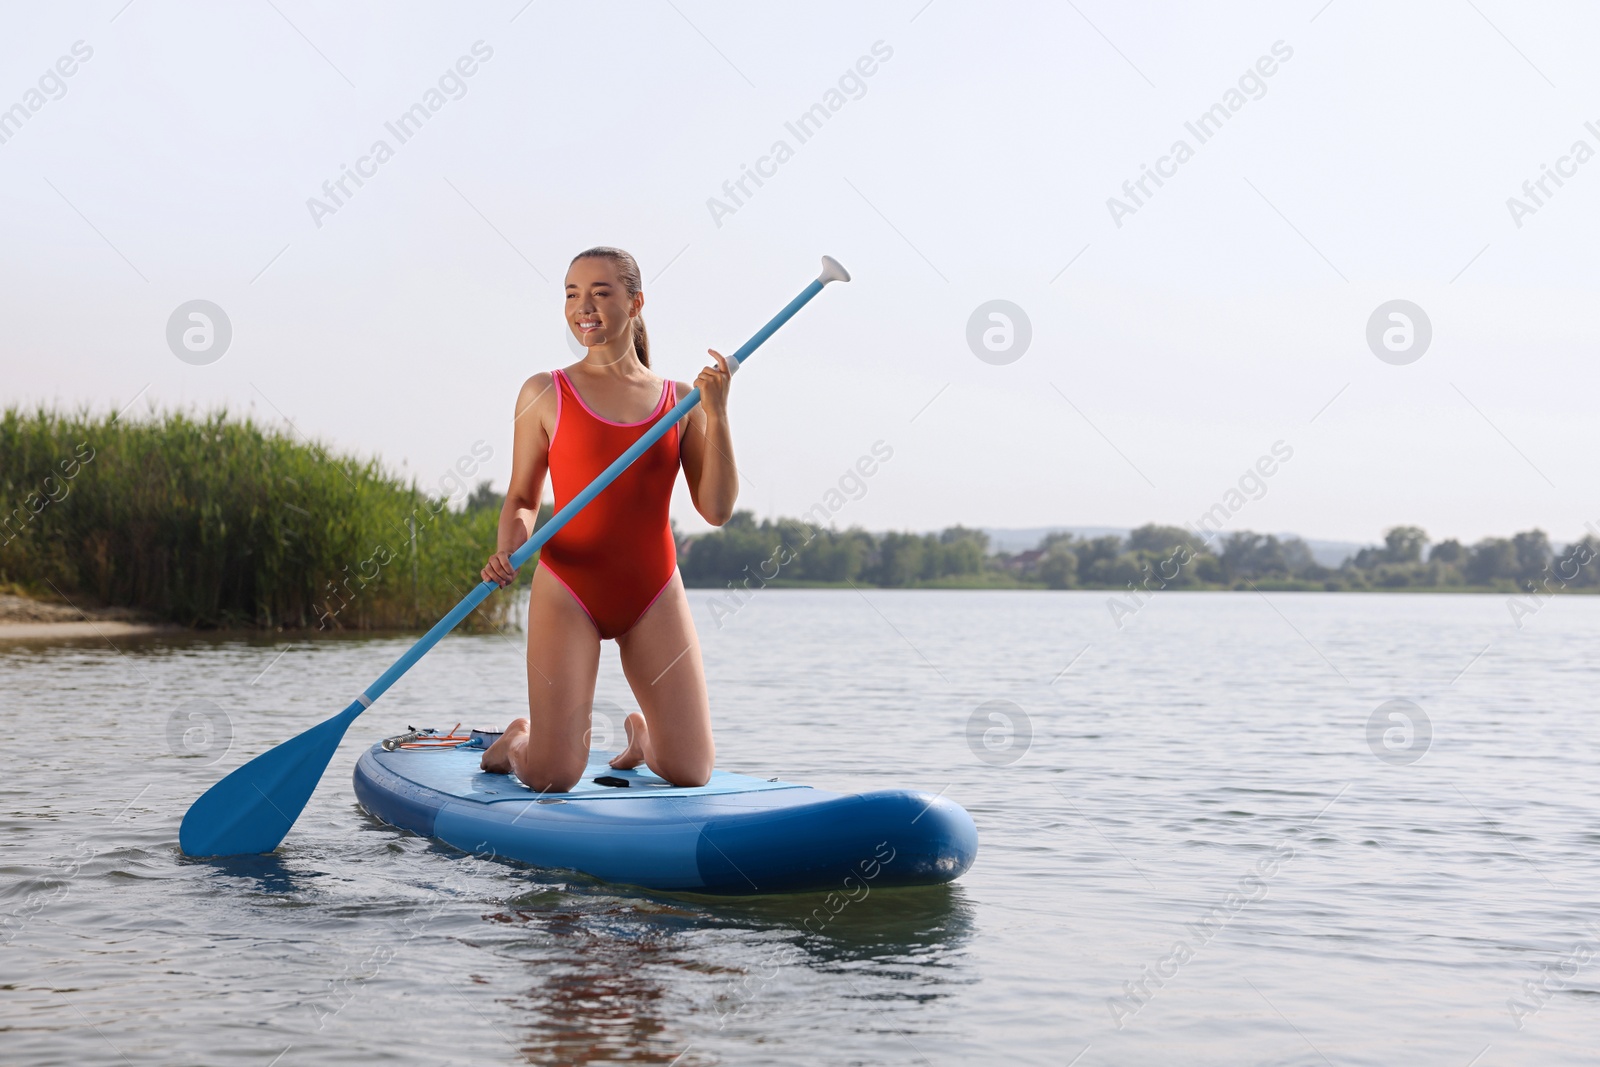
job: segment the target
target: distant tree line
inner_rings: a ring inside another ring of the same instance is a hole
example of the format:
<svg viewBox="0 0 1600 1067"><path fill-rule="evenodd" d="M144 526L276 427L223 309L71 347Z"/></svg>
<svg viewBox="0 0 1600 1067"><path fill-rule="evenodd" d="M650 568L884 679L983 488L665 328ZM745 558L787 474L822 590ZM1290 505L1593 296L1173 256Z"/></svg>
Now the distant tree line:
<svg viewBox="0 0 1600 1067"><path fill-rule="evenodd" d="M1525 591L1558 582L1564 587L1600 587L1600 568L1591 566L1600 550L1600 538L1590 535L1557 549L1543 530L1534 529L1506 538L1489 538L1467 546L1452 538L1432 545L1424 529L1400 525L1387 530L1382 547L1364 548L1335 568L1318 563L1304 540L1241 531L1207 540L1179 527L1148 525L1132 531L1126 539L1111 536L1078 541L1062 534L1047 538L1035 553L1023 553L1009 561L1024 577L1030 574L1053 588L1105 588L1149 583L1152 577L1166 587L1239 588L1252 584L1281 588L1340 590L1476 588Z"/></svg>
<svg viewBox="0 0 1600 1067"><path fill-rule="evenodd" d="M815 527L796 519L763 520L758 524L751 512L740 511L720 529L685 540L680 546L680 568L686 583L692 586L718 586L750 580L754 586L767 583L830 584L852 582L860 584L895 587L948 583L952 579L979 580L991 567L987 534L956 525L937 534L892 533L874 534L855 527L841 531Z"/></svg>
<svg viewBox="0 0 1600 1067"><path fill-rule="evenodd" d="M757 522L751 512L740 512L723 528L687 539L680 545L680 566L686 583L693 586L853 583L886 587L990 586L1065 589L1226 589L1259 588L1316 590L1451 589L1535 590L1552 588L1600 588L1600 537L1593 534L1559 547L1539 529L1465 545L1453 539L1432 543L1422 528L1397 525L1386 532L1383 546L1363 549L1335 568L1318 563L1304 540L1242 531L1207 538L1182 527L1149 524L1122 535L1080 538L1064 533L1051 534L1029 551L992 553L985 533L959 525L927 534L822 529L792 518Z"/></svg>

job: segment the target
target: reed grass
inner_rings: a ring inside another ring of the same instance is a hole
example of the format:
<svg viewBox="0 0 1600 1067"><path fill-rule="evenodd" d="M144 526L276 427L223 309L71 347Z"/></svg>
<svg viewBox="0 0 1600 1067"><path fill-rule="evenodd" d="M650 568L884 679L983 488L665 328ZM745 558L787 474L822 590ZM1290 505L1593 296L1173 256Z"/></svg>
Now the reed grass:
<svg viewBox="0 0 1600 1067"><path fill-rule="evenodd" d="M430 626L472 588L494 545L498 508L459 509L445 496L423 493L373 459L359 459L223 411L198 416L179 411L156 412L142 418L6 408L0 420L0 578L35 593L140 609L190 627L325 630L415 629ZM462 625L467 628L501 627L508 620L511 592L499 591ZM414 554L409 519L416 525Z"/></svg>

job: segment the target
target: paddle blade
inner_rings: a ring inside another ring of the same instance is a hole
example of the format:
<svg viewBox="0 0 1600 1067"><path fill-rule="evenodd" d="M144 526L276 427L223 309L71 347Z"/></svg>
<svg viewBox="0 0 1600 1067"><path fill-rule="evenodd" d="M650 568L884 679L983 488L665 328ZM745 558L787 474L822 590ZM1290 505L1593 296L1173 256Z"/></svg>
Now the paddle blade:
<svg viewBox="0 0 1600 1067"><path fill-rule="evenodd" d="M229 856L271 852L282 841L310 798L351 721L364 709L356 702L350 708L253 759L216 783L191 805L180 825L180 848L185 855L193 857Z"/></svg>

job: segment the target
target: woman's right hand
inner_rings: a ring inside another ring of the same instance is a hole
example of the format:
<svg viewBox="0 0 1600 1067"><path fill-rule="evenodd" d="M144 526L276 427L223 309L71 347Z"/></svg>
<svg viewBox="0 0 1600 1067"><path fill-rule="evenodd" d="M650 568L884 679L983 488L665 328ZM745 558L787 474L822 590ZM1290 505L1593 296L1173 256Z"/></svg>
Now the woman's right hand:
<svg viewBox="0 0 1600 1067"><path fill-rule="evenodd" d="M510 551L497 551L488 561L481 572L482 579L486 581L493 581L502 588L510 584L516 579L517 569L510 564Z"/></svg>

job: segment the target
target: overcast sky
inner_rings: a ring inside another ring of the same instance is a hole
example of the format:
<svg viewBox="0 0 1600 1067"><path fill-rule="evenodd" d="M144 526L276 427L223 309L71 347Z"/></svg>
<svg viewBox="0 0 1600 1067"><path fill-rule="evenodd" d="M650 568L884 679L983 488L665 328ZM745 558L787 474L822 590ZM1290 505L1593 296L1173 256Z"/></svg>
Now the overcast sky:
<svg viewBox="0 0 1600 1067"><path fill-rule="evenodd" d="M1592 5L1471 0L1219 4L812 3L802 7L680 0L612 4L336 5L294 0L217 4L115 1L9 7L0 44L1 403L226 407L389 462L431 484L481 440L494 450L485 475L506 483L513 399L526 375L570 362L559 285L570 256L598 242L629 248L643 266L651 341L662 372L692 379L708 346L731 352L814 276L825 252L851 269L760 351L735 384L731 409L745 505L763 516L804 512L881 439L894 453L836 520L875 529L1195 521L1276 445L1290 451L1228 526L1367 541L1401 521L1465 540L1540 525L1563 541L1600 517L1594 454L1600 259L1600 70L1592 60L1600 14ZM228 349L210 363L179 360L168 340L168 319L189 300L214 302L232 325ZM1426 315L1379 321L1393 348L1369 345L1369 319L1397 299ZM973 315L995 299L1020 307L1032 336L1021 351L1021 323ZM680 486L675 514L686 530L703 529ZM420 103L411 130L389 127Z"/></svg>

